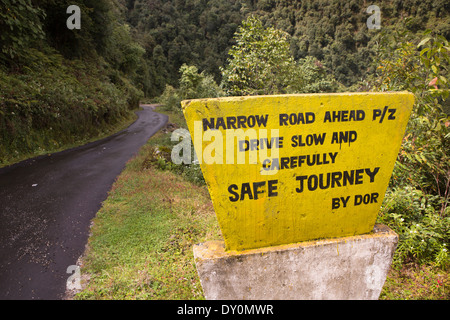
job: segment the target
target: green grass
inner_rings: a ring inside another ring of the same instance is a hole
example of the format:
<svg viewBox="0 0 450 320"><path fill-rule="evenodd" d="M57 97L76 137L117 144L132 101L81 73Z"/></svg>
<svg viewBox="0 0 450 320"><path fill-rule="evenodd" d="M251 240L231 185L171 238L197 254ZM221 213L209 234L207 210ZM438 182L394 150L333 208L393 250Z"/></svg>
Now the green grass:
<svg viewBox="0 0 450 320"><path fill-rule="evenodd" d="M431 265L419 265L407 263L398 268L391 268L380 296L380 300L450 300L450 289L448 275L447 271Z"/></svg>
<svg viewBox="0 0 450 320"><path fill-rule="evenodd" d="M203 294L194 263L192 245L211 239L221 239L220 232L206 186L192 184L181 176L169 171L162 171L152 167L147 168L142 166L155 144L167 140L167 134L160 133L142 148L138 156L131 160L124 171L115 183L106 201L94 220L86 253L83 260L82 273L90 278L85 289L74 298L79 299L203 299ZM172 121L178 121L172 116Z"/></svg>

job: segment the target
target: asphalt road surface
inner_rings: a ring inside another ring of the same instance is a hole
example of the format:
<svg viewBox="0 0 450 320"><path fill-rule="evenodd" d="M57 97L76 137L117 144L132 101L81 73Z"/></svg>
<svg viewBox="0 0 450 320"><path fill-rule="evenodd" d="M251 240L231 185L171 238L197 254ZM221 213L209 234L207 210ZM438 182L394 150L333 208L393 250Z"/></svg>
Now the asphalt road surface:
<svg viewBox="0 0 450 320"><path fill-rule="evenodd" d="M117 176L121 173L127 161L160 129L167 123L168 117L153 111L151 107L147 106L138 112L139 119L128 128L108 138L80 147L51 155L28 160L12 166L0 169L0 300L56 300L63 299L66 287L66 282L74 270L69 268L74 265L82 254L88 239L90 223L100 208Z"/></svg>

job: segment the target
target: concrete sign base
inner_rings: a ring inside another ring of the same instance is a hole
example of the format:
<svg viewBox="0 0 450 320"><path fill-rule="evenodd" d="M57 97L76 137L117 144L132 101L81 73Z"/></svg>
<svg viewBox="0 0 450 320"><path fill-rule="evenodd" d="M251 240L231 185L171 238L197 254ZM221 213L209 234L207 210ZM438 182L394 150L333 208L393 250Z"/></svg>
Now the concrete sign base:
<svg viewBox="0 0 450 320"><path fill-rule="evenodd" d="M286 245L241 251L225 251L225 244L221 241L212 241L194 246L194 255L196 265L206 300L325 300L329 299L374 300L378 299L386 278L399 237L385 225L376 224L371 234L304 242Z"/></svg>

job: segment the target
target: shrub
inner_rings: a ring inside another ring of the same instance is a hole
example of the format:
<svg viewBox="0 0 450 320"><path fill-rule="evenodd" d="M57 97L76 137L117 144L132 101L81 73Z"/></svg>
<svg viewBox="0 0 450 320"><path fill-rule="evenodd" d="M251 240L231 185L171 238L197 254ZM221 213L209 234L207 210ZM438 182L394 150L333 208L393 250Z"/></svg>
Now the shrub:
<svg viewBox="0 0 450 320"><path fill-rule="evenodd" d="M401 264L409 259L421 263L433 262L443 268L447 267L450 261L448 254L448 246L450 239L450 217L447 215L443 217L434 209L440 201L440 197L438 196L427 194L410 186L405 187L388 191L380 213L379 222L386 224L399 234L399 242L394 261L395 264Z"/></svg>
<svg viewBox="0 0 450 320"><path fill-rule="evenodd" d="M158 100L162 104L164 105L167 110L179 110L181 106L180 102L187 99L214 98L222 96L223 94L221 90L211 75L209 75L204 72L199 73L198 67L183 64L180 69L181 76L179 80L179 88L177 89L169 85L166 85L165 90Z"/></svg>
<svg viewBox="0 0 450 320"><path fill-rule="evenodd" d="M379 221L389 224L400 236L397 261L412 259L420 263L432 262L444 266L448 265L447 245L449 240L450 160L450 120L448 115L443 112L442 104L449 96L449 84L447 79L450 63L450 48L447 40L441 36L434 36L431 31L426 31L421 41L408 38L408 33L399 33L392 39L384 38L375 83L375 90L386 91L408 90L416 95L416 101L398 157Z"/></svg>

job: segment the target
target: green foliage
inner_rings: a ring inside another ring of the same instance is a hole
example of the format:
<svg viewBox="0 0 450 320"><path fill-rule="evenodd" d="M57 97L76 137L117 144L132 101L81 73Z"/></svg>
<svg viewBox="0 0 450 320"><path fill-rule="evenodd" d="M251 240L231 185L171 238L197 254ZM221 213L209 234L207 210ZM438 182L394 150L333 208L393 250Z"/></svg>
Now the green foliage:
<svg viewBox="0 0 450 320"><path fill-rule="evenodd" d="M286 1L246 0L181 1L175 0L136 0L127 2L130 9L127 14L128 23L146 40L140 43L150 54L159 45L164 59L166 75L155 70L161 66L151 54L148 57L150 73L158 87L156 91L158 96L164 89L166 84L177 86L177 72L182 64L195 65L213 76L217 83L221 82L221 73L218 68L225 65L228 58L227 53L235 43L233 37L242 21L251 15L259 17L265 27L270 26L288 33L290 47L295 61L311 56L319 60L338 82L348 87L357 84L374 70L369 67L375 58L376 48L380 34L380 30L367 30L366 22L370 15L366 12L369 3L358 1L321 0ZM403 26L414 33L427 27L448 38L450 34L450 7L442 0L419 1L415 0L396 1L381 0L376 3L382 11L382 29L396 30Z"/></svg>
<svg viewBox="0 0 450 320"><path fill-rule="evenodd" d="M229 52L230 58L226 67L222 69L222 85L229 95L249 95L291 93L304 93L335 92L338 88L338 84L317 59L309 56L296 62L291 54L289 43L289 35L283 31L272 28L264 28L261 21L251 15L241 26L235 36L236 45Z"/></svg>
<svg viewBox="0 0 450 320"><path fill-rule="evenodd" d="M294 72L293 79L287 89L287 93L309 93L332 92L344 91L344 87L337 82L331 72L324 67L322 63L315 58L308 55L307 57L299 60L292 72Z"/></svg>
<svg viewBox="0 0 450 320"><path fill-rule="evenodd" d="M170 171L182 177L186 180L197 185L204 185L205 181L199 164L174 164L171 159L171 148L173 147L173 143L166 141L165 143L157 146L153 146L146 149L144 155L140 164L141 170L143 170L151 168L155 168L162 171Z"/></svg>
<svg viewBox="0 0 450 320"><path fill-rule="evenodd" d="M145 50L132 38L130 29L123 21L120 10L116 10L115 6L121 3L110 0L62 0L19 1L0 0L0 43L2 47L0 57L0 165L18 159L82 142L107 132L113 131L115 127L131 117L130 110L137 108L144 93L139 89L147 90L152 84L144 81L149 78L148 67L144 59ZM80 6L82 22L80 30L70 30L65 26L68 15L66 11L70 4Z"/></svg>
<svg viewBox="0 0 450 320"><path fill-rule="evenodd" d="M441 197L427 194L410 186L405 187L388 191L380 216L379 222L386 224L398 233L400 238L395 257L394 263L399 265L412 259L419 263L423 263L432 262L443 268L449 267L450 259L448 252L448 245L450 242L450 215L441 216L434 208L439 206Z"/></svg>
<svg viewBox="0 0 450 320"><path fill-rule="evenodd" d="M450 49L447 39L427 30L423 35L421 41L413 39L409 32L401 32L394 35L393 39L384 37L374 86L376 90L386 91L407 90L415 93L416 101L394 170L390 185L391 191L387 193L386 203L381 220L394 228L399 234L401 239L398 251L400 262L409 257L421 262L432 261L444 267L449 263L446 246L449 242L450 192L450 118L443 110L443 105L449 97L448 73L450 65Z"/></svg>
<svg viewBox="0 0 450 320"><path fill-rule="evenodd" d="M107 49L107 59L113 68L122 71L125 75L135 76L140 64L145 51L139 44L132 39L130 32L130 27L126 25L115 24L111 37L108 40Z"/></svg>
<svg viewBox="0 0 450 320"><path fill-rule="evenodd" d="M181 67L179 71L181 75L179 81L179 88L177 89L169 85L166 85L166 89L160 97L159 102L164 105L167 110L176 110L181 107L180 102L187 99L214 98L222 96L223 94L221 90L214 80L212 76L207 74L204 72L199 73L198 67L184 64Z"/></svg>
<svg viewBox="0 0 450 320"><path fill-rule="evenodd" d="M35 49L29 49L27 60L34 62L23 68L27 71L20 74L9 74L0 70L0 165L8 162L23 155L39 153L45 150L54 150L66 145L71 145L98 135L110 129L130 116L130 108L136 108L140 97L139 92L123 79L123 85L114 85L108 81L105 69L97 68L92 68L90 62L81 60L67 61L60 55L50 50L44 53Z"/></svg>
<svg viewBox="0 0 450 320"><path fill-rule="evenodd" d="M27 54L26 49L35 41L44 37L41 20L45 17L43 10L34 6L31 0L0 0L0 45L1 49L0 54L0 61L4 62L18 57L22 57Z"/></svg>
<svg viewBox="0 0 450 320"><path fill-rule="evenodd" d="M295 65L294 59L291 55L288 40L288 34L280 30L273 28L264 28L261 21L254 16L250 16L247 20L243 21L241 26L235 35L236 45L228 52L231 57L228 61L226 68L221 68L222 74L222 84L229 95L244 95L267 94L282 93L292 80L292 71Z"/></svg>
<svg viewBox="0 0 450 320"><path fill-rule="evenodd" d="M222 95L222 93L219 87L215 82L212 76L204 72L199 73L198 68L194 66L190 66L183 64L180 69L181 76L179 82L179 94L182 99L214 98L218 97Z"/></svg>
<svg viewBox="0 0 450 320"><path fill-rule="evenodd" d="M408 41L397 42L383 55L389 55L389 59L381 59L378 69L379 74L376 83L377 90L407 90L415 93L416 103L407 130L407 135L404 140L394 176L394 181L398 181L396 185L403 185L400 183L413 183L413 185L426 191L443 197L442 214L448 205L450 189L450 117L444 113L442 103L449 98L449 84L447 78L450 65L450 48L446 39L438 35L433 37L428 30L423 40L418 44Z"/></svg>

